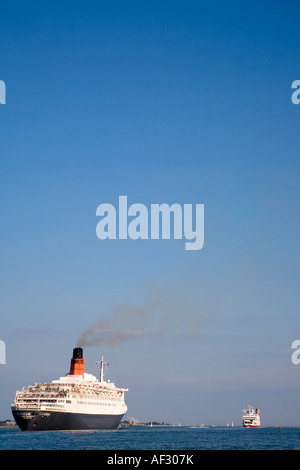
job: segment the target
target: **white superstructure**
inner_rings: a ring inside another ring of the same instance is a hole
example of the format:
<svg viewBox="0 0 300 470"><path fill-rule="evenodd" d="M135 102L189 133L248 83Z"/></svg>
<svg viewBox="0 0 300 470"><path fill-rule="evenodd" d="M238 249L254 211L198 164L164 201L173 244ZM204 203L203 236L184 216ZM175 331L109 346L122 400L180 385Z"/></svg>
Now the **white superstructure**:
<svg viewBox="0 0 300 470"><path fill-rule="evenodd" d="M260 411L259 409L249 405L248 408L243 410L243 427L253 427L257 428L260 427L260 414L259 416Z"/></svg>
<svg viewBox="0 0 300 470"><path fill-rule="evenodd" d="M127 410L124 400L124 393L127 389L118 388L112 383L103 381L99 382L95 377L85 373L84 378L80 376L66 376L48 383L36 383L30 386L25 390L17 391L14 403L16 409L24 408L39 410L58 411L62 411L74 413L101 414L124 414Z"/></svg>

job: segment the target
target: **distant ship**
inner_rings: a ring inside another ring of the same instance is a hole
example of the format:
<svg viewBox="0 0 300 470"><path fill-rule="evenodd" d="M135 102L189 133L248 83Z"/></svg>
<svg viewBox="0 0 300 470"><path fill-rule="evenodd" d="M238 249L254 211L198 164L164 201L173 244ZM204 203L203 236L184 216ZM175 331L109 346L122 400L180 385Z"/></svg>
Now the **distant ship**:
<svg viewBox="0 0 300 470"><path fill-rule="evenodd" d="M248 408L243 410L243 427L259 428L260 426L260 414L259 416L260 411L258 408L254 409L253 407L249 405Z"/></svg>
<svg viewBox="0 0 300 470"><path fill-rule="evenodd" d="M13 416L20 429L36 431L47 430L72 430L95 429L116 429L127 410L123 395L128 389L116 387L114 383L104 381L104 364L103 357L100 363L100 381L90 374L85 373L85 362L82 348L74 348L69 374L49 383L36 383L16 393L14 401L11 406Z"/></svg>

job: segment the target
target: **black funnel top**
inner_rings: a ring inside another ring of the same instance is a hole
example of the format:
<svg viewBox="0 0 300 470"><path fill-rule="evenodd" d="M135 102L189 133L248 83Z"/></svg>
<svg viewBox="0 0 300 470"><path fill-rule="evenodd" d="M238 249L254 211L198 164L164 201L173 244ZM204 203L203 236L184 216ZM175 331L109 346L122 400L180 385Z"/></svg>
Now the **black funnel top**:
<svg viewBox="0 0 300 470"><path fill-rule="evenodd" d="M73 351L73 359L79 359L83 358L83 349L81 348L74 348Z"/></svg>

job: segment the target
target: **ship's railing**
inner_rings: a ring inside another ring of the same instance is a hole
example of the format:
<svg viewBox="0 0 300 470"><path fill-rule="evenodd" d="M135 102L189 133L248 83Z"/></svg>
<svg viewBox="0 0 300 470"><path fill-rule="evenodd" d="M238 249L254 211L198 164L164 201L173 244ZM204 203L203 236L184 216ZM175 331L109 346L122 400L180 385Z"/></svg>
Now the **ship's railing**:
<svg viewBox="0 0 300 470"><path fill-rule="evenodd" d="M22 403L18 402L20 403L15 403L14 406L16 409L27 410L41 410L54 409L52 408L59 409L65 409L65 407L63 404L59 404L53 403L54 404L48 403L49 404L42 403L44 404L36 403Z"/></svg>
<svg viewBox="0 0 300 470"><path fill-rule="evenodd" d="M24 409L31 410L40 409L40 405L39 405L35 403L28 404L24 403L18 403L20 402L16 403L13 405L17 408L15 409L19 409L26 410Z"/></svg>

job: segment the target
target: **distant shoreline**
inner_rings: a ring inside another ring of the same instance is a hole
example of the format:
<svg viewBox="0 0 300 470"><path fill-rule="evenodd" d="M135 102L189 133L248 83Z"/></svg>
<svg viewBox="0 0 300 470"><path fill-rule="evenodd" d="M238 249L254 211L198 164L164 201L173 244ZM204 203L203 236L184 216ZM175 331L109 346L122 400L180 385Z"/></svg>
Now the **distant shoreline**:
<svg viewBox="0 0 300 470"><path fill-rule="evenodd" d="M132 424L124 422L121 422L119 426L120 427L188 427L203 428L206 427L202 424L200 425L188 424L180 424L160 423L136 423Z"/></svg>
<svg viewBox="0 0 300 470"><path fill-rule="evenodd" d="M10 428L17 427L17 423L16 425L15 421L7 419L8 420L0 420L0 428Z"/></svg>

